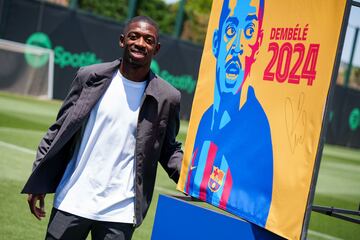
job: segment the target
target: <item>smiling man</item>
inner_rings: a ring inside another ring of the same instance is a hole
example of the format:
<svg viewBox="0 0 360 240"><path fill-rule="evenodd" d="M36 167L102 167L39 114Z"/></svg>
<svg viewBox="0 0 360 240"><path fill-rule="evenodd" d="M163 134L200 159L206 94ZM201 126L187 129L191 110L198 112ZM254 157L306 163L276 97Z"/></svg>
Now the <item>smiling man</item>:
<svg viewBox="0 0 360 240"><path fill-rule="evenodd" d="M213 37L212 51L216 61L216 76L214 96L214 102L204 113L199 124L193 150L193 155L189 168L184 190L192 196L201 199L253 222L261 226L265 226L270 207L272 195L273 162L272 143L269 123L266 114L257 98L253 87L249 86L246 92L243 88L244 83L249 77L251 67L254 62L263 38L262 26L264 10L264 0L225 0L222 7L218 28L214 30ZM240 97L247 92L245 104L240 105Z"/></svg>
<svg viewBox="0 0 360 240"><path fill-rule="evenodd" d="M153 193L158 161L163 166L170 177L177 183L181 166L182 155L181 144L175 140L179 127L180 92L151 72L150 65L153 57L160 49L158 26L151 18L140 16L132 19L127 23L118 43L123 50L123 58L109 63L98 64L82 68L78 71L68 95L59 111L56 122L52 125L40 143L32 173L22 192L27 193L30 211L38 219L45 217L44 204L45 193L55 193L54 204L45 239L85 239L90 231L93 239L131 239L135 227L141 224L148 210Z"/></svg>

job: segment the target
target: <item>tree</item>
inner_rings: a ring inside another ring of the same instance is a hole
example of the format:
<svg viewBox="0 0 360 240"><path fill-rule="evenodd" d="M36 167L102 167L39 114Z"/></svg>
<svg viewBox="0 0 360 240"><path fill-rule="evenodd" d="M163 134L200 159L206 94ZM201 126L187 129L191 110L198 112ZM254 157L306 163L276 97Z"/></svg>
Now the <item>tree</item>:
<svg viewBox="0 0 360 240"><path fill-rule="evenodd" d="M127 18L128 5L128 1L126 0L79 0L78 2L79 8L88 11L97 15L105 16L106 17L117 20L118 21L125 21Z"/></svg>
<svg viewBox="0 0 360 240"><path fill-rule="evenodd" d="M206 33L212 5L212 0L186 0L185 10L186 14L183 31L181 38L187 40L203 45L205 40Z"/></svg>
<svg viewBox="0 0 360 240"><path fill-rule="evenodd" d="M137 15L145 15L150 17L156 21L159 25L160 29L161 32L167 34L172 34L174 30L177 10L177 6L175 5L167 5L164 1L160 0L138 0L138 5L137 12L136 10Z"/></svg>
<svg viewBox="0 0 360 240"><path fill-rule="evenodd" d="M185 13L183 31L181 35L181 39L191 41L198 44L203 44L205 39L208 21L211 9L212 0L186 0ZM174 33L176 18L179 6L179 2L172 4L167 4L162 0L137 0L137 6L136 15L145 15L151 17L159 24L160 30L162 33L171 35ZM126 21L128 13L129 0L78 0L79 8L93 13L99 15L114 19L118 21Z"/></svg>

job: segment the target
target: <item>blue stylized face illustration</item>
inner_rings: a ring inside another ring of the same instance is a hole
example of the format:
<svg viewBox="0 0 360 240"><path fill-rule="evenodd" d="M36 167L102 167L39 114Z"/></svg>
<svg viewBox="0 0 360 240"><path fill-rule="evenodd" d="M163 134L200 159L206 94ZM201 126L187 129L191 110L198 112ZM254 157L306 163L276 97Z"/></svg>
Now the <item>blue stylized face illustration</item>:
<svg viewBox="0 0 360 240"><path fill-rule="evenodd" d="M240 89L247 76L254 59L254 55L259 46L258 41L259 43L258 33L259 23L262 19L259 20L259 0L230 0L224 2L219 24L219 29L214 30L213 41L213 51L214 55L217 59L216 71L218 88L221 93L229 93L236 94Z"/></svg>
<svg viewBox="0 0 360 240"><path fill-rule="evenodd" d="M269 122L265 112L256 96L254 86L248 85L246 99L240 108L240 103L241 88L248 77L252 65L255 61L263 36L262 24L264 13L264 0L224 0L222 7L218 29L214 30L212 50L216 60L216 81L213 104L204 112L199 123L184 191L190 195L244 218L262 227L266 225L272 199L273 169L273 156L271 134Z"/></svg>

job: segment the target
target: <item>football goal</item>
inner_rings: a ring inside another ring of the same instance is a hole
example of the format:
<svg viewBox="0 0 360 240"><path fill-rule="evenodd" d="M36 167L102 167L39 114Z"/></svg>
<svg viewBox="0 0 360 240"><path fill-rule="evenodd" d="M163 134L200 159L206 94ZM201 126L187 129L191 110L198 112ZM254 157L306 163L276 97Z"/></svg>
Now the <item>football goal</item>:
<svg viewBox="0 0 360 240"><path fill-rule="evenodd" d="M37 96L41 98L45 98L52 99L53 95L54 56L53 50L6 40L0 39L0 91L6 91L24 95L28 95Z"/></svg>

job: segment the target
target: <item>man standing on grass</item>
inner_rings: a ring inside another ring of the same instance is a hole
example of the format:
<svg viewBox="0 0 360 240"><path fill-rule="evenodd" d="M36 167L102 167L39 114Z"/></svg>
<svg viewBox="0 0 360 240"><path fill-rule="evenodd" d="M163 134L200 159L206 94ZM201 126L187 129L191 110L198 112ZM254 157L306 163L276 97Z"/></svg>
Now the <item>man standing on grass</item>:
<svg viewBox="0 0 360 240"><path fill-rule="evenodd" d="M123 58L109 63L98 64L82 68L78 72L74 80L69 93L59 111L56 122L52 125L40 143L32 173L21 193L28 193L28 201L31 212L38 219L45 217L44 204L45 193L55 193L54 204L45 239L85 239L90 231L93 239L131 239L134 229L141 224L147 212L152 198L158 160L174 182L178 180L182 157L181 145L175 139L179 129L179 115L180 93L160 78L151 72L150 67L152 58L160 49L158 25L149 17L139 16L130 20L125 27L119 43L123 51Z"/></svg>

